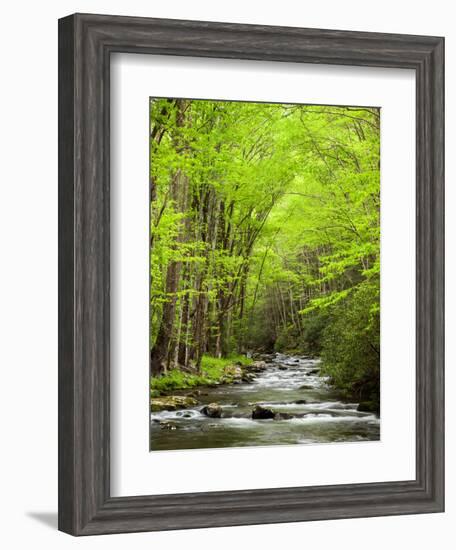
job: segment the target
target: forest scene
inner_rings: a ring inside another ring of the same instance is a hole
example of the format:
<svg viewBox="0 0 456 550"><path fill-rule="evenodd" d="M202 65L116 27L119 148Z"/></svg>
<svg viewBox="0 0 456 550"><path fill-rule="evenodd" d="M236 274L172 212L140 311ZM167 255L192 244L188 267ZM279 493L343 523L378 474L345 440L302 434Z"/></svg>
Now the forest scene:
<svg viewBox="0 0 456 550"><path fill-rule="evenodd" d="M371 107L283 104L163 98L150 98L150 450L164 450L364 441L380 439L380 109Z"/></svg>

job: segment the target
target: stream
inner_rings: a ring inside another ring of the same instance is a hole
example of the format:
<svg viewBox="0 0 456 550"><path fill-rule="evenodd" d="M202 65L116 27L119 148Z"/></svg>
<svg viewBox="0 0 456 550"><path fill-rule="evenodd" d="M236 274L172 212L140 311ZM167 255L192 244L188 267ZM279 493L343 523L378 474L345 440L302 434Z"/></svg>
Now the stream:
<svg viewBox="0 0 456 550"><path fill-rule="evenodd" d="M375 414L356 411L358 403L343 401L318 373L320 360L277 353L265 359L268 368L257 375L253 382L201 388L197 398L200 403L197 407L175 411L165 411L151 414L150 431L151 450L176 450L185 449L303 444L380 440L380 418ZM254 405L270 408L275 412L298 416L292 418L255 420L250 417ZM204 405L215 402L223 407L222 418L209 418L200 412ZM163 429L166 422L170 422L174 429Z"/></svg>

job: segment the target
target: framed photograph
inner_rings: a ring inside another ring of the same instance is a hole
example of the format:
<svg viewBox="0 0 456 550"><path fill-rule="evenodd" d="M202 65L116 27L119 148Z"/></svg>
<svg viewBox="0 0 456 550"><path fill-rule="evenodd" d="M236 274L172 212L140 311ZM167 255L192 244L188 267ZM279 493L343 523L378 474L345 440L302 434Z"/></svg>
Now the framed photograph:
<svg viewBox="0 0 456 550"><path fill-rule="evenodd" d="M151 414L150 451L203 448L380 440L380 109L375 107L351 107L164 98L150 98L151 145L151 257L150 326Z"/></svg>
<svg viewBox="0 0 456 550"><path fill-rule="evenodd" d="M59 529L73 535L84 535L438 512L444 511L444 39L439 37L400 35L79 14L59 20Z"/></svg>

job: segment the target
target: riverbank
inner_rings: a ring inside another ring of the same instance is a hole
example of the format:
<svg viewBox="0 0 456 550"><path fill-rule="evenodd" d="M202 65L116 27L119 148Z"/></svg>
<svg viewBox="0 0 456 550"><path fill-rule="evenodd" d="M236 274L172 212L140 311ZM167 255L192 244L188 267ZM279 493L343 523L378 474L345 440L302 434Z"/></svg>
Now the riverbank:
<svg viewBox="0 0 456 550"><path fill-rule="evenodd" d="M222 383L172 391L169 395L152 400L150 432L150 450L164 450L198 448L230 447L283 444L321 443L347 441L370 441L379 439L380 428L378 415L358 410L359 402L345 400L329 385L327 377L321 375L321 364L320 359L280 354L272 354L263 361L254 362L243 368L235 364L237 374L241 371L254 375L249 383L240 380L230 383Z"/></svg>
<svg viewBox="0 0 456 550"><path fill-rule="evenodd" d="M169 395L173 391L180 390L193 389L199 387L209 387L221 384L229 384L238 381L247 381L248 375L247 368L254 365L254 360L243 355L231 355L226 358L216 358L205 354L202 359L200 374L189 373L176 369L169 370L169 372L158 377L152 377L150 383L151 398L156 398Z"/></svg>
<svg viewBox="0 0 456 550"><path fill-rule="evenodd" d="M174 368L164 375L151 378L150 384L151 412L185 409L199 403L197 398L204 392L204 388L212 388L222 385L252 383L257 375L267 369L267 365L271 366L271 361L274 356L299 357L288 352L286 353L260 354L256 356L256 360L247 356L231 354L228 358L217 358L205 354L202 359L201 370L200 374L188 373ZM323 377L326 383L338 397L347 402L358 402L357 410L361 412L370 412L380 416L380 404L379 399L362 399L362 394L339 389L332 379L323 368L317 372L316 370L312 373ZM305 360L320 361L316 357L306 355ZM284 365L280 365L279 369L285 369Z"/></svg>

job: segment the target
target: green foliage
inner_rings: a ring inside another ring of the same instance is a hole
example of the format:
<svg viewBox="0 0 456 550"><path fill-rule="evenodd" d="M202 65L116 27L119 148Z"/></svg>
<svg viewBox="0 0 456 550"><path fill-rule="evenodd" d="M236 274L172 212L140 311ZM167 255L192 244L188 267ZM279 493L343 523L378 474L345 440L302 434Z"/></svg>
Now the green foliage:
<svg viewBox="0 0 456 550"><path fill-rule="evenodd" d="M334 385L346 394L359 400L373 402L378 409L379 405L380 381L379 374L380 338L379 293L376 285L364 283L354 290L347 298L332 309L331 314L331 321L324 330L322 359L323 363L322 373L330 377Z"/></svg>
<svg viewBox="0 0 456 550"><path fill-rule="evenodd" d="M228 358L218 358L207 355L202 356L201 370L201 374L193 374L184 372L175 367L167 373L157 377L152 377L150 381L151 396L157 396L175 390L186 389L203 385L213 385L219 383L224 376L226 367L233 365L240 365L247 366L252 364L252 360L244 355L231 354Z"/></svg>
<svg viewBox="0 0 456 550"><path fill-rule="evenodd" d="M366 337L374 346L378 344L379 290L380 250L380 117L378 108L272 104L195 100L153 99L150 106L151 250L150 320L151 368L155 375L167 370L166 376L153 379L154 391L194 385L217 379L222 368L213 358L252 349L298 351L309 354L323 354L325 367L336 385L344 391L375 394L372 379L378 375L379 357L366 349Z"/></svg>
<svg viewBox="0 0 456 550"><path fill-rule="evenodd" d="M314 312L305 316L302 321L303 327L300 345L301 349L306 353L312 355L320 355L322 350L322 335L325 329L331 322L331 317L326 310Z"/></svg>
<svg viewBox="0 0 456 550"><path fill-rule="evenodd" d="M290 353L299 348L298 342L298 338L295 327L293 325L289 325L280 329L276 337L274 349L279 352L288 352Z"/></svg>
<svg viewBox="0 0 456 550"><path fill-rule="evenodd" d="M293 324L282 327L278 330L275 342L274 349L279 352L290 353L300 353L311 356L320 356L322 349L322 336L325 329L331 321L331 317L326 309L320 310L315 308L302 317L299 328Z"/></svg>

